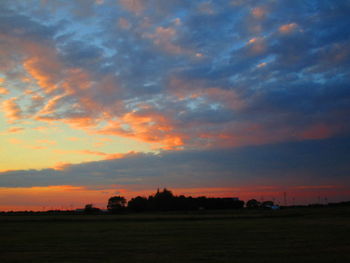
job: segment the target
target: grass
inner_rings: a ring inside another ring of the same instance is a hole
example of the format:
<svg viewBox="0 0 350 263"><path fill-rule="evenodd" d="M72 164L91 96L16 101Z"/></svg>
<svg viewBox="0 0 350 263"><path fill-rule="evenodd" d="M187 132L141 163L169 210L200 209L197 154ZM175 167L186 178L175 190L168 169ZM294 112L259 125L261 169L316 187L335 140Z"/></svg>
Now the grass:
<svg viewBox="0 0 350 263"><path fill-rule="evenodd" d="M215 211L195 213L174 213L123 215L69 216L51 215L31 216L0 216L0 262L167 262L272 262L350 262L350 208L304 208L275 211Z"/></svg>

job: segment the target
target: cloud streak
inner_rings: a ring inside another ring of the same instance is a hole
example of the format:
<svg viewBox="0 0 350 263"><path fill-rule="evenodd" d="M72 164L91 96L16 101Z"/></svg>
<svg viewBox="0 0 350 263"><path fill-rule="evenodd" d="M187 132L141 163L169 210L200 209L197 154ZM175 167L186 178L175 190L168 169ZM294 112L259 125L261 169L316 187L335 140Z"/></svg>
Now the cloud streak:
<svg viewBox="0 0 350 263"><path fill-rule="evenodd" d="M159 154L129 153L107 160L71 165L67 164L59 166L55 169L12 171L0 173L1 178L0 187L25 187L59 185L87 186L102 185L109 186L113 185L128 186L137 185L149 189L162 185L167 187L180 188L192 187L197 188L214 186L219 187L246 187L252 184L257 185L268 185L278 187L308 185L342 185L350 183L348 176L350 169L347 161L350 154L349 149L350 142L349 138L338 139L318 140L306 142L291 143L266 146L256 146L222 150L190 151L165 151ZM106 154L87 151L83 154Z"/></svg>

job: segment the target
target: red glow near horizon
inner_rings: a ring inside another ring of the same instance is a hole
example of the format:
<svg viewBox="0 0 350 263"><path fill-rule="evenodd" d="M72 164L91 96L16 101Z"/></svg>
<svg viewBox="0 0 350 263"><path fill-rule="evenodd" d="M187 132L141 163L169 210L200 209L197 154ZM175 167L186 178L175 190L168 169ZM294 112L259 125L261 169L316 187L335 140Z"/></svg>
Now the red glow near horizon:
<svg viewBox="0 0 350 263"><path fill-rule="evenodd" d="M129 200L134 197L139 196L147 197L154 194L156 190L152 190L146 189L142 190L114 189L103 189L99 190L87 189L83 187L65 186L52 186L48 187L16 188L0 188L0 196L2 196L0 203L0 211L36 211L59 210L70 210L78 208L82 208L87 204L91 203L95 206L105 210L109 198L116 195L121 195ZM223 188L171 188L170 190L176 195L181 195L197 197L199 196L216 197L237 197L245 201L253 198L262 201L271 200L280 205L301 205L318 203L323 204L350 200L350 190L345 188L330 186L299 186L291 188L280 188L272 186L263 187Z"/></svg>

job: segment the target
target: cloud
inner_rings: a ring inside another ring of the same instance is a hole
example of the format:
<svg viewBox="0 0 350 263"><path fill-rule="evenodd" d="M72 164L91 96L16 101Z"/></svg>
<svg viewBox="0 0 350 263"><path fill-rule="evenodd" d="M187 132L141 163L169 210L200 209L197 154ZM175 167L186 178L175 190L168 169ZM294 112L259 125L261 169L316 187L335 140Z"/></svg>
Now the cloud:
<svg viewBox="0 0 350 263"><path fill-rule="evenodd" d="M57 142L53 140L41 139L40 140L36 140L36 142L40 144L53 145L57 144Z"/></svg>
<svg viewBox="0 0 350 263"><path fill-rule="evenodd" d="M264 18L266 14L266 10L264 8L260 7L256 7L252 9L251 12L252 16L257 19L262 19Z"/></svg>
<svg viewBox="0 0 350 263"><path fill-rule="evenodd" d="M55 152L53 153L64 155L68 154L85 155L93 155L103 157L103 159L107 160L112 159L116 159L123 158L128 155L133 154L133 152L125 153L107 153L99 151L83 150L68 150L56 149L52 151ZM62 167L67 167L71 165L68 163L63 163L59 162L53 169L57 170L61 170ZM49 144L57 144L53 141L52 141L43 140L38 142Z"/></svg>
<svg viewBox="0 0 350 263"><path fill-rule="evenodd" d="M149 189L161 185L172 188L209 187L243 187L262 184L278 187L308 185L342 185L350 183L348 176L350 167L347 159L349 155L349 138L341 139L315 140L314 141L249 147L221 150L191 151L164 151L158 154L130 153L115 159L71 165L66 164L58 166L54 169L13 171L0 173L0 187L22 187L60 185L87 186L98 185L129 185L132 189L141 186Z"/></svg>
<svg viewBox="0 0 350 263"><path fill-rule="evenodd" d="M164 186L173 189L183 189L182 193L226 193L242 190L275 194L286 186L302 193L309 191L328 191L339 192L349 185L349 123L350 39L348 35L350 6L348 1L272 1L232 0L228 1L148 0L118 0L36 1L1 0L0 13L0 93L1 115L7 122L3 132L9 144L19 144L28 152L52 152L66 162L77 157L98 159L102 161L77 164L62 163L58 158L56 167L39 170L8 171L0 174L1 188L43 186L32 191L49 191L48 186L70 185L85 189L120 189L124 193ZM132 146L141 141L149 153L136 153ZM114 153L114 145L127 148L128 154ZM52 131L63 137L63 141L52 137ZM31 139L32 132L45 137ZM87 146L78 150L71 148L83 144ZM109 139L97 139L106 135ZM77 134L86 134L79 139Z"/></svg>
<svg viewBox="0 0 350 263"><path fill-rule="evenodd" d="M18 98L14 97L13 98L3 101L2 105L2 109L9 120L10 122L22 119L23 115L23 113L20 107L17 103Z"/></svg>
<svg viewBox="0 0 350 263"><path fill-rule="evenodd" d="M155 34L148 34L144 36L151 39L153 39L154 44L158 46L168 52L176 54L180 54L185 52L181 47L174 44L173 41L175 41L176 37L176 30L170 27L165 28L160 26L161 27L157 27L154 33Z"/></svg>
<svg viewBox="0 0 350 263"><path fill-rule="evenodd" d="M254 37L248 41L247 45L249 48L249 54L255 55L256 54L263 53L266 49L266 47L265 40L262 38L261 37L257 38Z"/></svg>
<svg viewBox="0 0 350 263"><path fill-rule="evenodd" d="M179 0L175 1L91 1L68 2L58 4L47 1L40 6L33 6L29 3L7 2L9 6L0 13L1 31L0 67L6 78L2 92L11 98L3 101L4 110L11 121L22 119L49 122L64 122L77 129L83 129L93 134L108 134L148 142L155 149L202 149L218 147L228 147L325 138L346 135L350 129L347 121L349 93L347 87L349 79L349 37L344 33L350 24L346 14L350 6L345 3L327 3L315 2L308 4L295 1L285 4L275 1L253 1L191 2ZM95 16L108 8L103 16ZM85 10L77 14L78 6ZM49 13L53 17L47 21Z"/></svg>
<svg viewBox="0 0 350 263"><path fill-rule="evenodd" d="M34 48L38 50L31 51L35 53L31 58L27 59L23 62L23 67L28 73L37 83L41 87L47 92L51 92L57 88L57 84L61 78L60 74L61 70L61 65L55 60L54 56L53 51L40 45Z"/></svg>
<svg viewBox="0 0 350 263"><path fill-rule="evenodd" d="M142 12L145 8L145 6L148 1L136 0L119 0L120 4L127 10L133 12L137 14Z"/></svg>
<svg viewBox="0 0 350 263"><path fill-rule="evenodd" d="M294 31L299 26L295 23L288 23L290 24L286 24L279 27L279 29L280 33L284 34L288 34Z"/></svg>
<svg viewBox="0 0 350 263"><path fill-rule="evenodd" d="M15 138L11 138L7 140L12 144L23 144L23 141L19 139Z"/></svg>
<svg viewBox="0 0 350 263"><path fill-rule="evenodd" d="M6 88L2 87L0 87L0 95L4 95L9 94L9 92Z"/></svg>
<svg viewBox="0 0 350 263"><path fill-rule="evenodd" d="M5 88L0 86L0 91L0 95L4 95L9 94L9 91ZM0 78L0 85L3 83L4 83L5 80L2 78Z"/></svg>
<svg viewBox="0 0 350 263"><path fill-rule="evenodd" d="M119 26L123 29L129 29L131 27L130 23L127 19L123 18L120 18L118 21L118 26Z"/></svg>
<svg viewBox="0 0 350 263"><path fill-rule="evenodd" d="M19 133L24 131L25 129L21 127L12 127L8 129L7 132L10 133Z"/></svg>
<svg viewBox="0 0 350 263"><path fill-rule="evenodd" d="M148 142L160 143L164 149L176 149L176 147L183 145L182 135L176 133L174 125L169 118L165 115L151 108L141 109L137 111L129 112L122 116L119 121L112 121L104 128L97 132L103 134L119 135L127 137L135 138L143 141Z"/></svg>

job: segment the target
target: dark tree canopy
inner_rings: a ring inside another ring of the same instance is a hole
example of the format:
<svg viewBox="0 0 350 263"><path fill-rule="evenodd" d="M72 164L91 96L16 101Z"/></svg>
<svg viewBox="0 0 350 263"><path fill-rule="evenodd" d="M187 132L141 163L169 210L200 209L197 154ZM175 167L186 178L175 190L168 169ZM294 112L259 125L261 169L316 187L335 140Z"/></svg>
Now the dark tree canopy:
<svg viewBox="0 0 350 263"><path fill-rule="evenodd" d="M236 209L243 208L244 202L236 198L218 198L196 197L186 197L182 195L176 196L168 189L164 188L162 191L158 189L156 193L148 197L149 198L138 196L133 198L128 202L127 209L131 211L139 212L146 211L170 211L181 210L186 211L190 210L207 209ZM109 204L113 204L117 201L120 199L114 199L117 197L112 197L109 202ZM110 212L117 211L121 208L117 204L117 210L109 209Z"/></svg>
<svg viewBox="0 0 350 263"><path fill-rule="evenodd" d="M84 209L84 213L89 214L99 213L101 211L100 209L93 206L93 204L86 204Z"/></svg>
<svg viewBox="0 0 350 263"><path fill-rule="evenodd" d="M119 212L123 210L124 210L126 203L126 199L124 197L120 196L116 196L109 198L107 207L108 211L113 212Z"/></svg>
<svg viewBox="0 0 350 263"><path fill-rule="evenodd" d="M259 208L260 206L260 202L259 202L255 199L250 199L252 200L247 201L246 206L249 208Z"/></svg>
<svg viewBox="0 0 350 263"><path fill-rule="evenodd" d="M128 208L131 210L138 212L140 212L148 210L149 206L147 198L139 196L136 197L131 199L128 203Z"/></svg>

